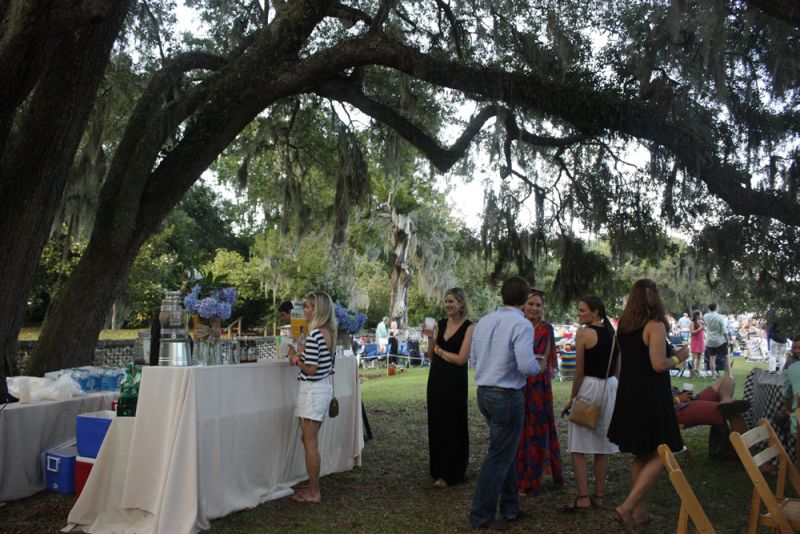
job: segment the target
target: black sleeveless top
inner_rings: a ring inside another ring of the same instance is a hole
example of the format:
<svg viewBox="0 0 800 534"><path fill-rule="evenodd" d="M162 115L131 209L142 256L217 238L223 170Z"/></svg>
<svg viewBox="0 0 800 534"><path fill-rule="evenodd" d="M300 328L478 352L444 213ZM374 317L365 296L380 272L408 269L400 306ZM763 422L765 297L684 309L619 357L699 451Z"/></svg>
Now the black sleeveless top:
<svg viewBox="0 0 800 534"><path fill-rule="evenodd" d="M616 366L616 362L618 355L616 348L612 359L610 371L608 365L613 338L604 326L586 325L597 333L597 345L584 351L584 375L605 379L607 371L609 376L613 375Z"/></svg>

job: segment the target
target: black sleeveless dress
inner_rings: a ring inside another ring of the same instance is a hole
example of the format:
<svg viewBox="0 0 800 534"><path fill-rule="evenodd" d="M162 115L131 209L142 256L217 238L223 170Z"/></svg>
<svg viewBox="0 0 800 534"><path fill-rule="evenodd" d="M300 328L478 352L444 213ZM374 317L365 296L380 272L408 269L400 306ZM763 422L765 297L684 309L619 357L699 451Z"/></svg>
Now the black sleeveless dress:
<svg viewBox="0 0 800 534"><path fill-rule="evenodd" d="M638 455L653 454L661 443L666 443L674 453L684 448L673 404L669 372L655 372L650 364L649 351L642 338L643 327L627 334L617 333L622 356L622 362L615 407L607 435L610 441L617 444L622 452L628 452Z"/></svg>
<svg viewBox="0 0 800 534"><path fill-rule="evenodd" d="M434 354L427 384L428 429L430 458L430 474L435 479L442 479L450 485L462 482L467 468L469 453L469 442L467 413L467 364L460 366L448 362ZM471 323L466 319L459 329L445 342L444 335L448 320L444 319L438 322L438 336L436 342L442 350L455 353L460 351L466 332Z"/></svg>

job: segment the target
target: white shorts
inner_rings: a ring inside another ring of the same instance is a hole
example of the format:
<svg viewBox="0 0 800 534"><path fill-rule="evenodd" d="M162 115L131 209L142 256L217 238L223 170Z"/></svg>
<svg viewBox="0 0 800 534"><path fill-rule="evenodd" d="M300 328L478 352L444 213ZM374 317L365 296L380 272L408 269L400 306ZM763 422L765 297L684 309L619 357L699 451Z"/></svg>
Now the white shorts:
<svg viewBox="0 0 800 534"><path fill-rule="evenodd" d="M330 402L333 394L331 376L318 381L300 381L298 394L297 405L295 412L295 417L318 421L323 421L327 415Z"/></svg>

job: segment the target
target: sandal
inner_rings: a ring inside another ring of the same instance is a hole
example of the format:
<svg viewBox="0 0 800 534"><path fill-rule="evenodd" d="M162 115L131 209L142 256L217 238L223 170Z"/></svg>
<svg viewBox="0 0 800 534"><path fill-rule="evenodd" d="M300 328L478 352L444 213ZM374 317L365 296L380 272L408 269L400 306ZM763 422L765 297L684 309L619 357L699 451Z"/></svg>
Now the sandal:
<svg viewBox="0 0 800 534"><path fill-rule="evenodd" d="M592 505L586 506L579 506L578 501L582 499L589 499L591 504L590 495L582 495L576 497L572 503L563 505L559 507L559 511L563 513L571 513L584 512L592 510Z"/></svg>
<svg viewBox="0 0 800 534"><path fill-rule="evenodd" d="M604 502L604 496L593 495L591 497L590 495L590 500L592 508L599 509L605 509Z"/></svg>

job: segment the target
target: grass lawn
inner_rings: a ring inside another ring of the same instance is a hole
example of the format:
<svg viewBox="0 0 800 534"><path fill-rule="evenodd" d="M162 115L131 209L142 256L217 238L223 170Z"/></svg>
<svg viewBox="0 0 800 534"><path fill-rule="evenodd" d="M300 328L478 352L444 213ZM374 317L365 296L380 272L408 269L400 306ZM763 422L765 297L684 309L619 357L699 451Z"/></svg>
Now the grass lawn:
<svg viewBox="0 0 800 534"><path fill-rule="evenodd" d="M392 377L385 376L385 370L364 372L362 394L375 438L367 444L363 454L363 467L322 478L323 503L319 505L300 505L287 498L262 504L255 509L242 511L212 522L211 532L225 533L282 532L458 532L468 529L467 514L475 486L475 479L487 447L488 436L485 424L475 405L475 387L470 388L470 460L467 483L444 490L432 490L428 469L425 393L428 369L412 369ZM707 450L708 427L696 427L685 431L684 436L693 458L680 454L678 460L717 532L722 533L746 532L752 486L738 461L709 460ZM540 496L523 498L521 504L528 517L515 526L512 532L569 533L603 533L619 531L603 511L572 514L559 513L556 508L574 497L574 480L568 455L564 453L567 434L565 420L557 419L565 472L570 487L563 489L546 483ZM53 532L64 526L75 496L43 492L2 507L2 532ZM680 501L667 478L663 475L649 495L650 510L664 519L636 531L642 533L661 533L675 530ZM606 502L609 507L621 502L629 489L630 456L621 454L611 458L607 480ZM737 359L734 366L737 397L741 398L744 379L754 364ZM572 382L556 382L553 387L557 414L568 397ZM696 393L710 383L710 379L679 379L679 383L694 382Z"/></svg>
<svg viewBox="0 0 800 534"><path fill-rule="evenodd" d="M100 340L124 340L135 339L138 337L138 333L144 329L115 329L114 330L106 329L102 330L99 337ZM27 341L38 340L41 329L41 327L26 327L22 328L18 337L19 341Z"/></svg>

